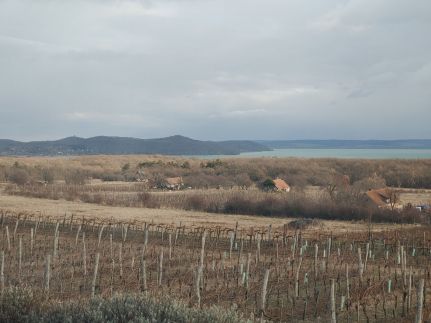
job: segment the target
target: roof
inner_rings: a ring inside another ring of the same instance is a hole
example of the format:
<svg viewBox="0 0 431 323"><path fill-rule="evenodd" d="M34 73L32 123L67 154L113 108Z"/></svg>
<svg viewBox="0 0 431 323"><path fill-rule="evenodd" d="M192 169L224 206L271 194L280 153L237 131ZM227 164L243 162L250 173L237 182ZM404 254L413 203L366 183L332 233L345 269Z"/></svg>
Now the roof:
<svg viewBox="0 0 431 323"><path fill-rule="evenodd" d="M384 189L380 189L370 190L366 193L370 200L376 204L376 205L381 206L387 205L387 203L386 201L390 199L390 194L387 188L382 188Z"/></svg>
<svg viewBox="0 0 431 323"><path fill-rule="evenodd" d="M182 177L173 177L171 178L166 178L166 180L167 184L172 185L179 185L183 184L183 182Z"/></svg>
<svg viewBox="0 0 431 323"><path fill-rule="evenodd" d="M278 178L274 180L273 181L273 182L275 186L278 190L286 190L290 188L290 186L283 180L279 178Z"/></svg>

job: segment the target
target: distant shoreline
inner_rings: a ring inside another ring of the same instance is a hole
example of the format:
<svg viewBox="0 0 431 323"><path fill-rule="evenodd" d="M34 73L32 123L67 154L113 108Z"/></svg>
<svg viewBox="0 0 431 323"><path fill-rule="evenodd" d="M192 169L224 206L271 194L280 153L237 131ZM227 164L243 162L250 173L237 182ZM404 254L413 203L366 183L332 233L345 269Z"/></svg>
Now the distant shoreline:
<svg viewBox="0 0 431 323"><path fill-rule="evenodd" d="M284 148L282 149L274 149L270 151L258 152L249 152L233 156L223 155L208 155L184 156L185 157L192 157L200 159L233 158L257 158L261 157L265 158L325 158L358 159L402 159L406 160L413 159L431 159L431 149L425 148L415 149L417 148L358 148Z"/></svg>

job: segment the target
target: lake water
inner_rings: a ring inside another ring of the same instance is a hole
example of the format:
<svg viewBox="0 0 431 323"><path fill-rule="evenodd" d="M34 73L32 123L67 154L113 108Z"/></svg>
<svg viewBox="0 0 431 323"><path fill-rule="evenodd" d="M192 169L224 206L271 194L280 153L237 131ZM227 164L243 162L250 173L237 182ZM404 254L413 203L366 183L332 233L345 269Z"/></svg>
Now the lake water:
<svg viewBox="0 0 431 323"><path fill-rule="evenodd" d="M287 157L310 158L341 158L364 159L431 159L431 149L321 149L299 148L290 148L288 149L275 149L271 151L243 153L239 155L232 156L226 155L218 155L196 156L195 157L204 159L227 158L256 157Z"/></svg>

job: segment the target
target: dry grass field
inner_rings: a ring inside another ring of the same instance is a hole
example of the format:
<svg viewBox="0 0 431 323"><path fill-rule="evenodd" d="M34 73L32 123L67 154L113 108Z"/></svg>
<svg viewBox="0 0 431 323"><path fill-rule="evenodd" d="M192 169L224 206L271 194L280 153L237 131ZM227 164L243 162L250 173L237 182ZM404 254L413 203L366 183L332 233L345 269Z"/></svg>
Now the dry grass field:
<svg viewBox="0 0 431 323"><path fill-rule="evenodd" d="M4 210L8 210L19 213L36 213L52 219L62 219L65 214L71 215L88 220L99 220L108 221L112 219L116 221L142 222L150 222L155 224L176 225L182 224L190 226L200 226L204 227L221 226L226 228L233 229L237 222L240 228L265 228L271 225L275 228L279 228L288 223L295 220L294 218L284 218L238 215L210 214L212 213L179 210L167 209L157 209L107 206L78 202L23 197L0 194L0 209ZM338 234L343 234L347 232L366 232L369 228L368 223L364 222L336 221L320 220L319 225L306 229L307 230ZM386 223L376 223L372 225L372 231L380 231L414 227L417 225L402 224L404 225Z"/></svg>

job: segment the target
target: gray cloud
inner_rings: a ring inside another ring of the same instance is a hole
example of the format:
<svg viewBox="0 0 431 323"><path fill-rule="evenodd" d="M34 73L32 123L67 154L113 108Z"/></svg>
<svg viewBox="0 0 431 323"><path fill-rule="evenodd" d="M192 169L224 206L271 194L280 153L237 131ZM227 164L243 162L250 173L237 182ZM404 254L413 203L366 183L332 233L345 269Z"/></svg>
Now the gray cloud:
<svg viewBox="0 0 431 323"><path fill-rule="evenodd" d="M430 138L429 121L431 114L431 44L426 40L431 31L431 2L427 0L408 1L404 0L313 0L305 2L298 0L222 0L98 1L94 0L60 1L0 0L0 138L33 139L57 138L72 135L91 136L100 134L144 137L153 137L180 134L202 139L253 138L257 139L338 138Z"/></svg>

